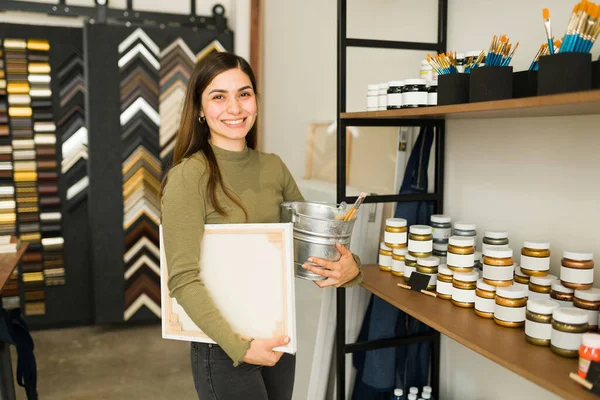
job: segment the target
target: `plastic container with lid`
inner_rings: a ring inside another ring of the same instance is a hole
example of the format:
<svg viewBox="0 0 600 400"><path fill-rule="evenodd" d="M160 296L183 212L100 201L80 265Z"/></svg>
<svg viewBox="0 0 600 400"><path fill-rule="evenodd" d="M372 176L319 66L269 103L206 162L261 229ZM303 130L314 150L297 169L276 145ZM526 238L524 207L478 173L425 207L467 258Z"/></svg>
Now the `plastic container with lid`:
<svg viewBox="0 0 600 400"><path fill-rule="evenodd" d="M530 278L529 275L524 274L521 270L519 266L515 265L514 271L514 275L513 279L514 279L513 285L514 285L523 289L524 289L527 294L529 289L528 287Z"/></svg>
<svg viewBox="0 0 600 400"><path fill-rule="evenodd" d="M456 236L462 236L473 237L475 241L476 239L477 234L476 229L476 225L471 223L465 222L455 222L453 229L453 235Z"/></svg>
<svg viewBox="0 0 600 400"><path fill-rule="evenodd" d="M553 282L557 281L557 277L553 275L547 275L545 276L531 276L530 278L528 295L529 299L542 299L549 300Z"/></svg>
<svg viewBox="0 0 600 400"><path fill-rule="evenodd" d="M584 290L575 290L574 294L573 305L574 307L585 311L588 315L588 322L590 330L594 331L598 330L598 324L600 305L600 289L596 288Z"/></svg>
<svg viewBox="0 0 600 400"><path fill-rule="evenodd" d="M580 377L586 378L589 367L592 361L600 362L600 334L590 333L585 333L582 337L582 343L580 347L578 352L579 356L579 364L578 373Z"/></svg>
<svg viewBox="0 0 600 400"><path fill-rule="evenodd" d="M407 400L418 400L417 394L411 393L410 393L407 398Z"/></svg>
<svg viewBox="0 0 600 400"><path fill-rule="evenodd" d="M448 242L448 240L451 235L451 217L446 215L436 214L431 215L431 225L433 233L433 238L434 244L439 243L443 244Z"/></svg>
<svg viewBox="0 0 600 400"><path fill-rule="evenodd" d="M430 392L426 393L428 392L423 392L421 395L422 399L425 400L429 400L433 397L432 396Z"/></svg>
<svg viewBox="0 0 600 400"><path fill-rule="evenodd" d="M561 267L560 278L563 285L573 289L588 289L592 288L594 279L594 268L593 253L587 252L569 252L565 251L561 260Z"/></svg>
<svg viewBox="0 0 600 400"><path fill-rule="evenodd" d="M402 108L402 90L404 85L404 81L391 81L387 84L389 85L387 92L387 109L389 110Z"/></svg>
<svg viewBox="0 0 600 400"><path fill-rule="evenodd" d="M380 245L379 256L379 268L383 271L391 271L392 263L392 249L382 242Z"/></svg>
<svg viewBox="0 0 600 400"><path fill-rule="evenodd" d="M427 290L434 290L436 285L439 263L439 258L431 256L426 258L417 258L417 264L416 271L423 274L430 276L430 279L428 285Z"/></svg>
<svg viewBox="0 0 600 400"><path fill-rule="evenodd" d="M551 350L558 355L571 358L577 358L582 341L583 334L589 331L588 316L585 311L575 308L565 308L559 307L553 311L552 321Z"/></svg>
<svg viewBox="0 0 600 400"><path fill-rule="evenodd" d="M436 106L437 104L438 86L438 82L437 80L433 80L427 84L428 98L428 106Z"/></svg>
<svg viewBox="0 0 600 400"><path fill-rule="evenodd" d="M397 389L394 389L394 399L392 400L402 400L403 394L403 390L399 388L395 388Z"/></svg>
<svg viewBox="0 0 600 400"><path fill-rule="evenodd" d="M420 72L420 78L426 81L432 81L433 79L433 68L426 59L425 59L421 61Z"/></svg>
<svg viewBox="0 0 600 400"><path fill-rule="evenodd" d="M367 111L377 111L378 109L378 100L379 88L379 84L370 84L368 85L367 96Z"/></svg>
<svg viewBox="0 0 600 400"><path fill-rule="evenodd" d="M454 272L445 265L439 265L438 269L436 289L437 294L438 298L446 300L451 300L452 296L452 284L453 276Z"/></svg>
<svg viewBox="0 0 600 400"><path fill-rule="evenodd" d="M412 272L416 271L417 261L416 262L416 257L412 256L409 252L405 256L404 278L407 282L410 277L411 277L412 273Z"/></svg>
<svg viewBox="0 0 600 400"><path fill-rule="evenodd" d="M379 84L378 95L378 110L386 110L387 108L387 93L389 86L387 82L385 83L381 83Z"/></svg>
<svg viewBox="0 0 600 400"><path fill-rule="evenodd" d="M407 220L400 218L387 218L386 222L384 234L384 243L389 247L393 249L396 248L402 248L407 246Z"/></svg>
<svg viewBox="0 0 600 400"><path fill-rule="evenodd" d="M483 277L485 282L490 285L497 286L510 286L513 282L514 270L513 251L509 248L498 250L490 249L484 250L483 265Z"/></svg>
<svg viewBox="0 0 600 400"><path fill-rule="evenodd" d="M540 346L550 346L551 335L552 331L552 312L560 306L557 302L550 300L540 300L529 300L527 304L525 329L526 339L529 343Z"/></svg>
<svg viewBox="0 0 600 400"><path fill-rule="evenodd" d="M521 260L520 264L522 272L530 276L542 276L547 275L550 267L550 243L542 241L538 242L529 241L525 241L521 250Z"/></svg>
<svg viewBox="0 0 600 400"><path fill-rule="evenodd" d="M424 225L412 225L409 230L408 243L408 250L410 254L418 258L425 258L432 255L433 245L432 227Z"/></svg>
<svg viewBox="0 0 600 400"><path fill-rule="evenodd" d="M471 271L473 272L455 272L453 276L452 303L457 306L465 308L474 308L476 297L476 285L479 278L478 273Z"/></svg>
<svg viewBox="0 0 600 400"><path fill-rule="evenodd" d="M468 272L472 271L475 263L474 256L475 250L473 237L467 237L453 236L449 238L449 244L447 254L447 264L449 268L456 272Z"/></svg>
<svg viewBox="0 0 600 400"><path fill-rule="evenodd" d="M396 248L392 250L392 260L391 271L393 275L400 277L404 277L405 261L405 257L408 252L407 248Z"/></svg>
<svg viewBox="0 0 600 400"><path fill-rule="evenodd" d="M410 387L409 392L409 394L413 394L417 395L419 391L417 387Z"/></svg>
<svg viewBox="0 0 600 400"><path fill-rule="evenodd" d="M482 249L484 253L489 249L500 249L507 248L509 244L508 232L499 230L490 231L492 230L487 230L484 237L482 241Z"/></svg>
<svg viewBox="0 0 600 400"><path fill-rule="evenodd" d="M464 73L465 67L465 62L466 62L464 53L457 53L456 56L456 68L459 74L460 73Z"/></svg>
<svg viewBox="0 0 600 400"><path fill-rule="evenodd" d="M402 95L402 100L403 108L409 108L426 107L428 103L428 93L426 85L427 81L424 79L408 79L404 81L405 84L403 88Z"/></svg>
<svg viewBox="0 0 600 400"><path fill-rule="evenodd" d="M434 241L433 246L433 255L439 258L440 260L440 264L447 264L447 257L448 243L435 243Z"/></svg>
<svg viewBox="0 0 600 400"><path fill-rule="evenodd" d="M555 280L552 284L551 289L550 298L554 301L558 303L562 307L573 307L574 289L568 288L562 285L560 280Z"/></svg>
<svg viewBox="0 0 600 400"><path fill-rule="evenodd" d="M475 309L475 314L483 318L493 319L494 315L495 302L496 292L496 287L488 284L483 281L483 279L479 279L477 282L476 292Z"/></svg>
<svg viewBox="0 0 600 400"><path fill-rule="evenodd" d="M519 327L523 326L526 318L526 306L527 300L524 289L514 286L509 286L505 287L497 287L494 312L494 321L499 325L506 327Z"/></svg>

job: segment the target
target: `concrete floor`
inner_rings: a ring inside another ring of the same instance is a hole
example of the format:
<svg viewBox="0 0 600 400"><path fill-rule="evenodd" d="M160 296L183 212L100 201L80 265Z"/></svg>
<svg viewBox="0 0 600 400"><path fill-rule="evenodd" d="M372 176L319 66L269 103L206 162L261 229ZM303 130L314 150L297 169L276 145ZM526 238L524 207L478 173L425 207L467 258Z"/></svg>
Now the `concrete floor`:
<svg viewBox="0 0 600 400"><path fill-rule="evenodd" d="M49 400L112 399L196 399L191 373L189 343L162 339L160 325L149 326L104 328L93 327L33 332L38 370L38 391L40 399ZM26 400L25 390L14 383L18 400ZM11 345L13 367L16 367L16 355Z"/></svg>

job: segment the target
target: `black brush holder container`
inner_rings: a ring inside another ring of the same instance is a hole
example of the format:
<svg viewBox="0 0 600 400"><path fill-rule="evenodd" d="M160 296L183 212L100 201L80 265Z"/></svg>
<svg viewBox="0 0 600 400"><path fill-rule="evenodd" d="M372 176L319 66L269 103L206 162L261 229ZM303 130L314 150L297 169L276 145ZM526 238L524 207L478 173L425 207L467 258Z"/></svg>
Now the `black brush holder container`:
<svg viewBox="0 0 600 400"><path fill-rule="evenodd" d="M438 94L437 105L444 105L463 104L469 102L469 75L461 73L451 73L449 74L438 75Z"/></svg>
<svg viewBox="0 0 600 400"><path fill-rule="evenodd" d="M513 70L512 66L483 66L471 70L470 77L470 91L469 100L471 103L476 102L500 100L509 99L513 97Z"/></svg>
<svg viewBox="0 0 600 400"><path fill-rule="evenodd" d="M592 88L595 89L600 89L600 61L596 61L592 62Z"/></svg>
<svg viewBox="0 0 600 400"><path fill-rule="evenodd" d="M539 57L538 95L545 95L590 90L592 83L592 66L590 53L560 53L556 54Z"/></svg>
<svg viewBox="0 0 600 400"><path fill-rule="evenodd" d="M520 71L513 74L513 98L517 98L532 97L537 95L538 77L538 71L530 70L525 71Z"/></svg>

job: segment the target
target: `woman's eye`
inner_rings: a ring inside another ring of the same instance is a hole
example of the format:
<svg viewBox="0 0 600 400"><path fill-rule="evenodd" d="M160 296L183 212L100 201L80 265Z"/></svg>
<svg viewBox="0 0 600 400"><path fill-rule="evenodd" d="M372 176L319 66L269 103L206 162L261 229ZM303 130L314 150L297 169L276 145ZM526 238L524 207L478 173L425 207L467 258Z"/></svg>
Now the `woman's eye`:
<svg viewBox="0 0 600 400"><path fill-rule="evenodd" d="M242 97L247 97L251 96L251 93L247 92L244 92L239 95Z"/></svg>
<svg viewBox="0 0 600 400"><path fill-rule="evenodd" d="M217 95L212 99L219 100L220 100L224 98L222 95Z"/></svg>

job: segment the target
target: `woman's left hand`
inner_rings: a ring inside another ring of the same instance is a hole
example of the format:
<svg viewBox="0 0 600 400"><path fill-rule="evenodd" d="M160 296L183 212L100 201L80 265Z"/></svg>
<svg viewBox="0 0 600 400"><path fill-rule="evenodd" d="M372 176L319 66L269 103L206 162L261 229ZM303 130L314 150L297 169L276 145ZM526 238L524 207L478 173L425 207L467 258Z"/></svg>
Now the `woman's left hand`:
<svg viewBox="0 0 600 400"><path fill-rule="evenodd" d="M303 263L303 268L328 279L314 282L321 288L333 286L338 288L355 278L359 274L359 270L355 260L351 252L344 246L336 242L336 247L342 256L339 260L334 262L315 257L311 257L307 260L323 268L312 266L307 263Z"/></svg>

